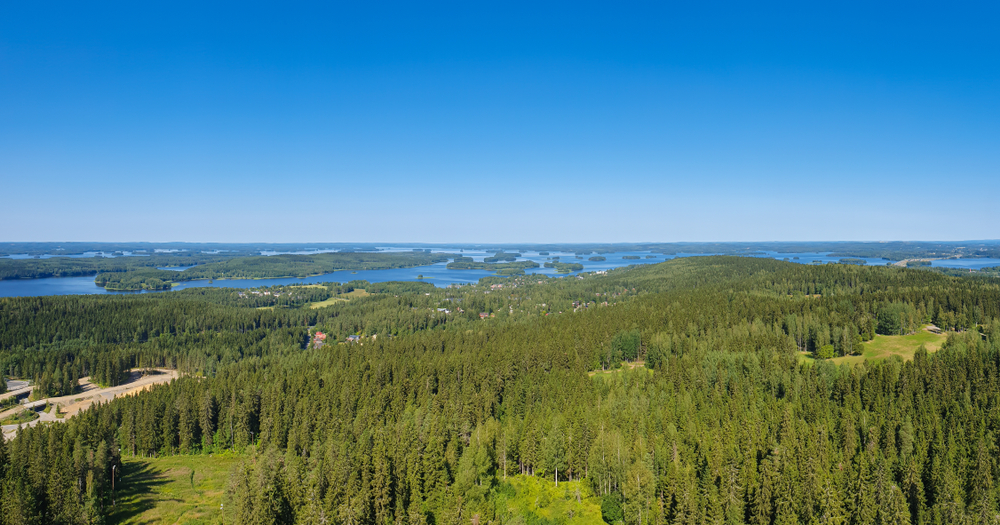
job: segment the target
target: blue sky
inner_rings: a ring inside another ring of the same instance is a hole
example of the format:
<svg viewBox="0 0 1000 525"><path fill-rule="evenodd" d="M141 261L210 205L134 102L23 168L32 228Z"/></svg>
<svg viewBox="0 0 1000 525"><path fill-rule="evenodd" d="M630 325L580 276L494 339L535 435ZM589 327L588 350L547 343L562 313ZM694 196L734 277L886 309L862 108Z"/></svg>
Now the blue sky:
<svg viewBox="0 0 1000 525"><path fill-rule="evenodd" d="M0 241L283 241L533 242L1000 239L1000 4L800 2L570 3L345 3L334 6L265 4L8 2L0 7Z"/></svg>

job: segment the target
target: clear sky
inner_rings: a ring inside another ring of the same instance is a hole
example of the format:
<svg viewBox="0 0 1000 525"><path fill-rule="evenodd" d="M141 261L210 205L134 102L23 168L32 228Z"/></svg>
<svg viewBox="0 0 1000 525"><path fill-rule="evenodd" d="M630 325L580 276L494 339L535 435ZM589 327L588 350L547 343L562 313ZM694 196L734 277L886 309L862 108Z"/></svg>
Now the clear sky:
<svg viewBox="0 0 1000 525"><path fill-rule="evenodd" d="M4 2L0 7L0 241L319 241L506 242L997 239L1000 231L1000 3L926 2L566 2L350 2L305 6L288 2L215 4L196 2Z"/></svg>

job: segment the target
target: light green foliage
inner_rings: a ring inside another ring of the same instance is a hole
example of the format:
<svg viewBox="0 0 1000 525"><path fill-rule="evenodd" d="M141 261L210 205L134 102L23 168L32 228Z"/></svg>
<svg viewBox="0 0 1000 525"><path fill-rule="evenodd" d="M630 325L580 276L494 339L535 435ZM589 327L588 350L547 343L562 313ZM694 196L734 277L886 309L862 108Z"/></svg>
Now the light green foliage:
<svg viewBox="0 0 1000 525"><path fill-rule="evenodd" d="M569 279L491 277L478 285L439 290L427 283L326 286L333 296L364 287L370 294L319 309L281 308L266 311L242 306L226 291L121 297L0 298L0 360L6 373L31 379L84 376L96 368L173 366L184 372L179 380L93 407L66 422L27 429L11 442L0 497L6 516L53 516L52 523L74 523L111 514L110 476L119 451L126 462L155 457L198 457L228 449L244 455L225 477L227 522L453 525L557 523L570 517L565 505L593 500L593 515L633 525L716 523L976 523L996 515L995 402L1000 395L1000 287L987 281L952 278L923 270L845 265L807 266L762 259L705 256ZM881 359L850 367L835 364L883 344L911 336L874 336L881 321L891 330L930 320L966 328L947 337L937 352L918 345L910 359ZM648 349L652 368L588 374L613 358L640 357ZM356 344L307 345L317 329L340 341L347 333L364 335ZM798 357L831 347L838 357L801 366ZM515 489L517 478L552 489ZM178 474L183 490L191 490L189 470ZM565 494L575 483L582 489L580 500ZM208 468L199 464L195 489ZM140 490L155 494L153 480Z"/></svg>
<svg viewBox="0 0 1000 525"><path fill-rule="evenodd" d="M517 494L508 501L508 507L511 511L513 522L528 525L602 525L600 499L594 496L587 483L580 481L563 481L557 486L553 481L530 476L516 476L508 478L508 482Z"/></svg>
<svg viewBox="0 0 1000 525"><path fill-rule="evenodd" d="M820 359L829 359L835 357L834 346L829 344L821 347L816 353L816 357Z"/></svg>

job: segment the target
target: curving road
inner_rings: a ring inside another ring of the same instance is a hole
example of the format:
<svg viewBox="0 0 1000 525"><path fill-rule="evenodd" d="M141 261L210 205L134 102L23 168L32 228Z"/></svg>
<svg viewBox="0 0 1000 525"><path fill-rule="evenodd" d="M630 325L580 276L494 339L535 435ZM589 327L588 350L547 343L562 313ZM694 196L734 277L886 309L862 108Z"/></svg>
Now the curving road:
<svg viewBox="0 0 1000 525"><path fill-rule="evenodd" d="M165 383L178 378L177 370L155 369L155 374L142 376L142 371L136 370L131 371L127 382L114 387L102 388L90 381L88 376L79 380L78 392L72 395L42 399L14 407L0 413L0 420L11 416L24 409L39 409L48 404L57 405L63 413L61 418L57 418L54 410L49 413L38 411L40 417L32 421L18 425L3 425L2 430L4 439L11 439L15 434L19 426L30 427L42 422L59 422L72 417L82 410L97 402L106 402L123 395L131 395L157 384ZM29 392L33 386L24 386L19 389L20 393ZM13 391L3 395L8 397L18 394Z"/></svg>

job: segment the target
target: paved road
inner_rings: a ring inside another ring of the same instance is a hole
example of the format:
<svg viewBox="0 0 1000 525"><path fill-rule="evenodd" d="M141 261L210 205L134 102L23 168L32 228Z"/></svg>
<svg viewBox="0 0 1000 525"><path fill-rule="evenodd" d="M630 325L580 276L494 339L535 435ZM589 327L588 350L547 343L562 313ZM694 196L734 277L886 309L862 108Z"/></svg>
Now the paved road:
<svg viewBox="0 0 1000 525"><path fill-rule="evenodd" d="M21 381L17 381L16 383L25 383L17 388L11 388L10 385L15 382L8 382L8 391L0 395L0 401L6 400L11 397L15 397L26 396L30 394L34 387L32 386L28 386L25 382Z"/></svg>
<svg viewBox="0 0 1000 525"><path fill-rule="evenodd" d="M28 386L28 381L22 380L6 380L7 391L13 390L20 389Z"/></svg>
<svg viewBox="0 0 1000 525"><path fill-rule="evenodd" d="M157 369L158 374L143 376L140 371L131 371L129 380L124 384L103 389L89 381L89 377L81 378L78 393L72 395L42 399L0 412L0 420L15 414L23 409L38 409L40 418L20 425L26 427L34 426L40 422L53 422L64 421L64 418L56 418L54 409L50 414L40 410L47 404L57 405L66 412L65 418L72 417L81 410L86 408L95 402L106 402L119 396L132 394L155 384L166 383L178 377L177 370ZM2 430L4 439L10 439L15 435L18 425L3 425Z"/></svg>

